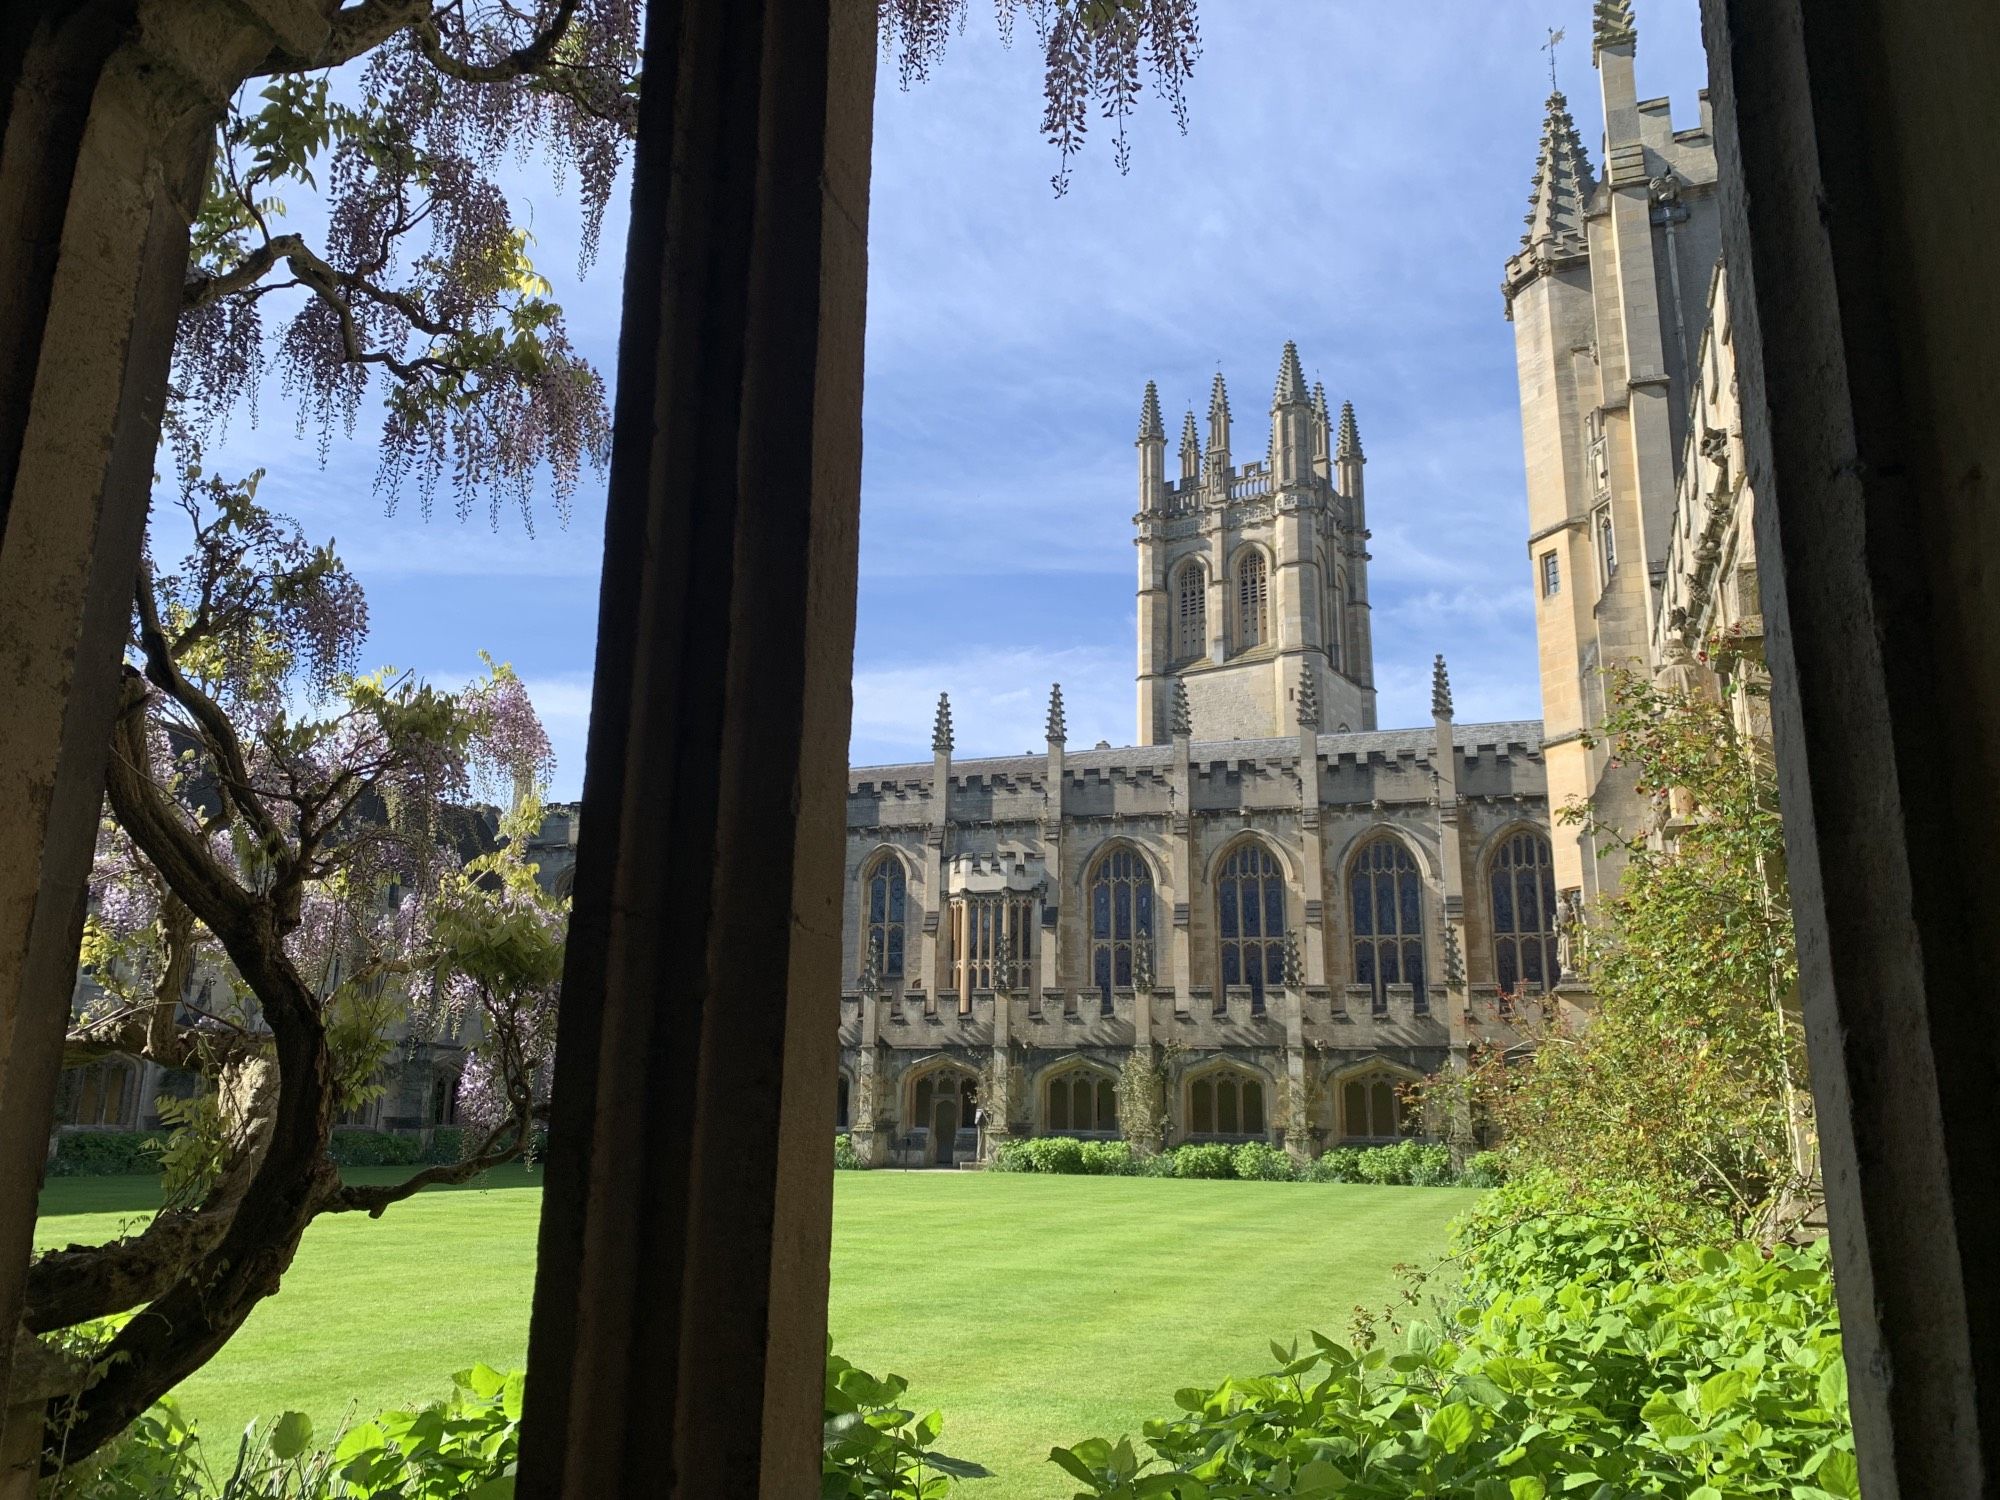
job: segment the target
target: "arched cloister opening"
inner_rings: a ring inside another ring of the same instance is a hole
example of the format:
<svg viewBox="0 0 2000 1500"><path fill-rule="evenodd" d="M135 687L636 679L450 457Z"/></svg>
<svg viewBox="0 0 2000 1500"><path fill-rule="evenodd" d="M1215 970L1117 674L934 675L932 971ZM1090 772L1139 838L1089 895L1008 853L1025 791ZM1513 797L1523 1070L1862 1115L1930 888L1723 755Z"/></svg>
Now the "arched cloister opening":
<svg viewBox="0 0 2000 1500"><path fill-rule="evenodd" d="M1358 1144L1392 1142L1416 1131L1418 1120L1406 1107L1400 1090L1417 1075L1385 1064L1375 1064L1336 1078L1333 1091L1336 1114L1336 1131L1340 1141Z"/></svg>
<svg viewBox="0 0 2000 1500"><path fill-rule="evenodd" d="M1226 1064L1191 1076L1185 1087L1184 1116L1187 1136L1192 1139L1218 1138L1269 1137L1265 1080L1248 1069Z"/></svg>
<svg viewBox="0 0 2000 1500"><path fill-rule="evenodd" d="M1050 1070L1042 1087L1043 1127L1049 1134L1117 1134L1120 1128L1118 1123L1115 1078L1107 1071L1083 1062L1060 1064Z"/></svg>

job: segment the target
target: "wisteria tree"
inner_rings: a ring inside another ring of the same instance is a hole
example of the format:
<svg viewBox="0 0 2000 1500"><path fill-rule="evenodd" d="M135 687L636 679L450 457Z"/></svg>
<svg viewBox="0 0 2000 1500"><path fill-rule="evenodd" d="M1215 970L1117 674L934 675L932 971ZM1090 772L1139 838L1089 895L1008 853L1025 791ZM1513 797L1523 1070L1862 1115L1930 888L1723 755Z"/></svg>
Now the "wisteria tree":
<svg viewBox="0 0 2000 1500"><path fill-rule="evenodd" d="M195 225L175 360L173 425L184 466L233 410L255 409L270 374L325 451L336 433L352 433L371 382L380 381L379 487L391 502L412 486L426 513L441 486L464 517L483 497L494 519L510 498L531 526L533 485L546 473L561 516L586 468L606 461L610 438L603 380L573 346L550 284L533 265L521 196L503 180L506 164L576 182L583 212L582 271L596 256L604 213L634 134L640 81L642 0L354 0L330 6L331 32L312 55L273 54L235 99L219 132L207 191ZM994 0L1003 37L1025 13L1043 51L1046 105L1042 128L1059 153L1056 189L1062 191L1094 110L1114 123L1118 165L1127 163L1126 127L1147 70L1184 126L1183 87L1200 49L1195 0ZM878 0L879 31L905 86L923 79L967 19L970 0Z"/></svg>
<svg viewBox="0 0 2000 1500"><path fill-rule="evenodd" d="M254 486L209 479L183 497L194 545L174 572L142 571L114 737L85 954L100 995L74 1021L69 1047L77 1058L119 1051L199 1074L205 1088L176 1109L163 1210L140 1232L110 1243L51 1251L32 1266L25 1326L44 1335L132 1313L90 1357L87 1385L55 1404L50 1442L69 1462L92 1451L218 1351L285 1273L307 1225L322 1213L380 1213L430 1184L463 1180L523 1153L535 1128L553 1042L567 903L547 893L520 851L539 809L530 790L550 773L551 749L518 678L498 665L461 691L445 691L395 672L356 673L367 616L362 591L336 556L257 503ZM461 1160L424 1168L390 1185L344 1185L327 1155L332 1121L374 1095L395 1037L451 1035L472 1049L460 1101L476 1128ZM521 803L499 839L480 838L467 799L496 791Z"/></svg>

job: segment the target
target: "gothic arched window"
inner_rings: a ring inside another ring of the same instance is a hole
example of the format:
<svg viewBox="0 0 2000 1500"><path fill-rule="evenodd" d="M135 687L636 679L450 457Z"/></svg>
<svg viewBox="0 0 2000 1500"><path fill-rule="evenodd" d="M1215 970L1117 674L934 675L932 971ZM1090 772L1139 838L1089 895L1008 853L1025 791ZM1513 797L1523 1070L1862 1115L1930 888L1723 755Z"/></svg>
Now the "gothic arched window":
<svg viewBox="0 0 2000 1500"><path fill-rule="evenodd" d="M1262 553L1250 549L1237 567L1237 650L1246 650L1263 643L1267 635L1266 623L1268 594L1267 568Z"/></svg>
<svg viewBox="0 0 2000 1500"><path fill-rule="evenodd" d="M1046 1085L1045 1125L1049 1132L1090 1133L1116 1133L1119 1129L1114 1082L1109 1078L1088 1067L1077 1066L1059 1072Z"/></svg>
<svg viewBox="0 0 2000 1500"><path fill-rule="evenodd" d="M1266 1134L1262 1081L1238 1070L1225 1068L1202 1075L1189 1085L1187 1121L1188 1134L1192 1137L1211 1136L1257 1136Z"/></svg>
<svg viewBox="0 0 2000 1500"><path fill-rule="evenodd" d="M1495 978L1504 993L1518 993L1530 986L1546 990L1558 980L1556 902L1550 841L1538 832L1523 831L1508 837L1492 858L1489 877L1495 950Z"/></svg>
<svg viewBox="0 0 2000 1500"><path fill-rule="evenodd" d="M1150 949L1154 928L1154 890L1148 867L1135 849L1120 845L1108 850L1098 859L1089 880L1091 974L1103 1007L1108 1013L1114 989L1132 989L1141 948Z"/></svg>
<svg viewBox="0 0 2000 1500"><path fill-rule="evenodd" d="M1416 1007L1421 1013L1428 1005L1424 966L1422 881L1413 857L1399 840L1385 835L1370 840L1356 855L1350 867L1354 983L1371 988L1373 1010L1377 1015L1387 1012L1386 986L1405 983L1414 987Z"/></svg>
<svg viewBox="0 0 2000 1500"><path fill-rule="evenodd" d="M1344 670L1343 642L1345 618L1345 573L1336 569L1328 573L1327 618L1325 632L1326 644L1331 665L1337 670Z"/></svg>
<svg viewBox="0 0 2000 1500"><path fill-rule="evenodd" d="M1341 1137L1347 1140L1385 1140L1397 1138L1403 1132L1404 1116L1396 1077L1385 1071L1376 1071L1345 1080L1340 1087Z"/></svg>
<svg viewBox="0 0 2000 1500"><path fill-rule="evenodd" d="M1282 985L1286 908L1284 879L1276 858L1262 844L1244 843L1227 857L1216 883L1222 987L1216 996L1218 1010L1225 1004L1227 986L1246 985L1251 988L1253 1009L1262 1012L1267 986Z"/></svg>
<svg viewBox="0 0 2000 1500"><path fill-rule="evenodd" d="M850 1086L848 1078L843 1074L838 1077L837 1086L837 1098L836 1129L847 1130L850 1124Z"/></svg>
<svg viewBox="0 0 2000 1500"><path fill-rule="evenodd" d="M885 981L901 979L904 971L904 935L907 894L905 869L895 854L883 851L870 866L863 882L864 898L863 965L870 951L874 954L879 977Z"/></svg>
<svg viewBox="0 0 2000 1500"><path fill-rule="evenodd" d="M1177 574L1174 595L1173 658L1182 663L1200 659L1208 655L1206 612L1206 577L1199 562L1190 560L1183 565Z"/></svg>

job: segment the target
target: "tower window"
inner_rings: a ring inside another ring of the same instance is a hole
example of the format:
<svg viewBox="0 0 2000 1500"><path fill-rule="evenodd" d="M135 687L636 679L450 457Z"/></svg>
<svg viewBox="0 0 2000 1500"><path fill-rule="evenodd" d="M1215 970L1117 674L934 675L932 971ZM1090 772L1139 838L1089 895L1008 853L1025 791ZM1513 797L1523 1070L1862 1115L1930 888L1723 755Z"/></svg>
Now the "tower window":
<svg viewBox="0 0 2000 1500"><path fill-rule="evenodd" d="M1266 624L1268 585L1266 565L1262 554L1252 551L1246 555L1238 570L1238 650L1246 650L1263 643L1267 633Z"/></svg>
<svg viewBox="0 0 2000 1500"><path fill-rule="evenodd" d="M1608 588L1617 565L1615 534L1609 505L1597 508L1594 515L1601 588Z"/></svg>
<svg viewBox="0 0 2000 1500"><path fill-rule="evenodd" d="M1554 551L1549 551L1542 554L1540 561L1541 589L1544 597L1554 597L1560 593L1560 568L1558 554Z"/></svg>
<svg viewBox="0 0 2000 1500"><path fill-rule="evenodd" d="M1175 661L1191 661L1207 656L1206 593L1206 578L1199 563L1189 561L1178 571L1175 591L1174 656Z"/></svg>

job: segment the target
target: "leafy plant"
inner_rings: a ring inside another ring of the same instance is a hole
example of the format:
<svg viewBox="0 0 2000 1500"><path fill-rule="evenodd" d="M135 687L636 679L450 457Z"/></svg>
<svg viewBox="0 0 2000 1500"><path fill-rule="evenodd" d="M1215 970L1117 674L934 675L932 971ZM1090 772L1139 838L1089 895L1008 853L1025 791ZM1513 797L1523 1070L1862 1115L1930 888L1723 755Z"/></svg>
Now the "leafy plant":
<svg viewBox="0 0 2000 1500"><path fill-rule="evenodd" d="M1245 1142L1235 1147L1229 1156L1233 1176L1242 1180L1284 1182L1293 1181L1297 1176L1295 1165L1285 1152L1263 1142Z"/></svg>
<svg viewBox="0 0 2000 1500"><path fill-rule="evenodd" d="M1051 1461L1078 1483L1077 1500L1244 1500L1255 1495L1380 1500L1421 1496L1455 1500L1537 1500L1566 1494L1601 1500L1640 1494L1686 1500L1768 1495L1804 1500L1854 1500L1859 1495L1831 1280L1823 1249L1782 1249L1770 1256L1742 1244L1621 1267L1611 1247L1582 1276L1494 1284L1486 1306L1464 1305L1441 1325L1414 1324L1402 1349L1353 1348L1316 1333L1305 1347L1273 1345L1273 1373L1177 1392L1178 1415L1146 1423L1144 1456L1127 1440L1095 1438L1051 1452ZM1531 1246L1521 1246L1508 1265L1528 1265Z"/></svg>
<svg viewBox="0 0 2000 1500"><path fill-rule="evenodd" d="M1190 1179L1228 1179L1234 1176L1234 1164L1230 1146L1218 1143L1190 1143L1178 1147L1173 1154L1176 1177Z"/></svg>
<svg viewBox="0 0 2000 1500"><path fill-rule="evenodd" d="M827 1359L821 1500L938 1500L950 1494L958 1479L985 1477L990 1473L980 1465L940 1454L932 1447L943 1429L943 1415L936 1410L920 1417L904 1400L908 1383L898 1375L873 1376L833 1353L829 1346Z"/></svg>
<svg viewBox="0 0 2000 1500"><path fill-rule="evenodd" d="M842 1133L834 1137L834 1166L836 1170L861 1170L863 1165L855 1150L850 1135Z"/></svg>

